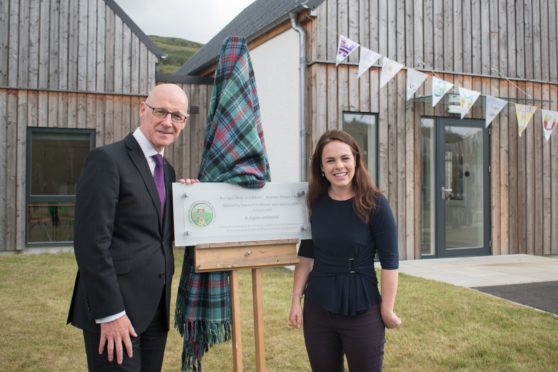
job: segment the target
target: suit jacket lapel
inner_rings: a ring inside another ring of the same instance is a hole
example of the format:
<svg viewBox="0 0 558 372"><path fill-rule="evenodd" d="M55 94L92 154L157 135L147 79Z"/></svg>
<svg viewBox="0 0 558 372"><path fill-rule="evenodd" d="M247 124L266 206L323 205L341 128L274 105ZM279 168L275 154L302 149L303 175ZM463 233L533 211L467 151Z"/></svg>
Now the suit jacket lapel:
<svg viewBox="0 0 558 372"><path fill-rule="evenodd" d="M138 170L142 178L144 183L148 190L159 220L159 226L161 229L161 212L159 196L154 179L144 154L139 145L131 133L125 138L125 142L128 149L128 153L132 161ZM166 181L166 175L165 177L165 183Z"/></svg>

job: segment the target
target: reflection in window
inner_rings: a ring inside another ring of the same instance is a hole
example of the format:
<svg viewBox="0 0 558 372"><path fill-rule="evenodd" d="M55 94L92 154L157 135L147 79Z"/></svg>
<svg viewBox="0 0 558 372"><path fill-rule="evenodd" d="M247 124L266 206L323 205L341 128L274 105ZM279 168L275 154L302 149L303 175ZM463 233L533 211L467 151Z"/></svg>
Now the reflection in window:
<svg viewBox="0 0 558 372"><path fill-rule="evenodd" d="M364 159L368 167L372 179L378 182L377 167L377 115L370 113L344 112L343 115L343 129L351 134L356 140L364 154Z"/></svg>
<svg viewBox="0 0 558 372"><path fill-rule="evenodd" d="M27 203L27 243L31 245L38 243L71 243L73 239L74 211L76 189L79 176L88 152L94 147L94 130L70 129L28 128Z"/></svg>

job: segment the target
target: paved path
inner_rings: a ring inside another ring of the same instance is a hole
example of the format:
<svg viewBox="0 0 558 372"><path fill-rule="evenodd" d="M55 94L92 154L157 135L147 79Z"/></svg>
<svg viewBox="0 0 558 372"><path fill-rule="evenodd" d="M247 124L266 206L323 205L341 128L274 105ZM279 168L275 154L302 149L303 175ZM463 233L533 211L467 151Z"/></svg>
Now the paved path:
<svg viewBox="0 0 558 372"><path fill-rule="evenodd" d="M444 282L465 287L479 287L529 283L558 281L558 257L543 257L520 254L516 255L486 256L414 260L400 261L400 272L406 274Z"/></svg>
<svg viewBox="0 0 558 372"><path fill-rule="evenodd" d="M411 275L475 289L484 292L521 304L558 315L558 257L543 257L527 255L508 255L504 256L489 256L462 258L426 259L400 262L400 272Z"/></svg>

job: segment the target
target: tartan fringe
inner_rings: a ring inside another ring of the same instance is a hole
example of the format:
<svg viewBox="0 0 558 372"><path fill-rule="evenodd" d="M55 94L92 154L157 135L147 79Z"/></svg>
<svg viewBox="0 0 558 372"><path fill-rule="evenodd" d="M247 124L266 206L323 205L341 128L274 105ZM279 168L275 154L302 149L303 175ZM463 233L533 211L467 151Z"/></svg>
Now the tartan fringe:
<svg viewBox="0 0 558 372"><path fill-rule="evenodd" d="M213 345L231 340L232 329L230 320L213 321L188 319L186 294L179 290L176 302L174 317L174 325L184 340L182 351L182 361L181 372L202 372L202 360L203 356L209 349ZM182 289L186 281L185 275L182 275L180 286Z"/></svg>
<svg viewBox="0 0 558 372"><path fill-rule="evenodd" d="M189 320L183 310L186 305L183 297L178 295L175 313L175 327L184 340L183 344L181 372L202 372L202 360L203 356L209 349L213 345L231 340L232 331L231 322L227 321L210 322L203 320Z"/></svg>
<svg viewBox="0 0 558 372"><path fill-rule="evenodd" d="M187 321L184 328L184 334L182 334L184 341L182 355L182 361L181 372L202 372L202 359L204 354L208 351L210 347L218 343L225 342L231 338L231 326L230 322L212 322L210 323L200 320L194 321ZM206 339L197 340L201 336L210 336Z"/></svg>

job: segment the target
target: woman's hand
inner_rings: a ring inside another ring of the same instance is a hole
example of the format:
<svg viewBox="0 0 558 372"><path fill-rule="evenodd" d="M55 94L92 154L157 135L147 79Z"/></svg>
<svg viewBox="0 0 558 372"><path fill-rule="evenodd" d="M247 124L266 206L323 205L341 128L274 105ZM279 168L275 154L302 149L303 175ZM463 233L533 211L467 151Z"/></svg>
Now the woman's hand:
<svg viewBox="0 0 558 372"><path fill-rule="evenodd" d="M289 317L289 320L292 326L296 328L300 328L302 324L302 310L301 301L300 297L298 298L293 298Z"/></svg>
<svg viewBox="0 0 558 372"><path fill-rule="evenodd" d="M197 179L192 179L188 178L186 179L182 178L178 180L179 183L189 185L201 182Z"/></svg>
<svg viewBox="0 0 558 372"><path fill-rule="evenodd" d="M391 310L383 310L382 308L381 315L382 319L387 329L394 329L400 326L402 323L401 319Z"/></svg>

